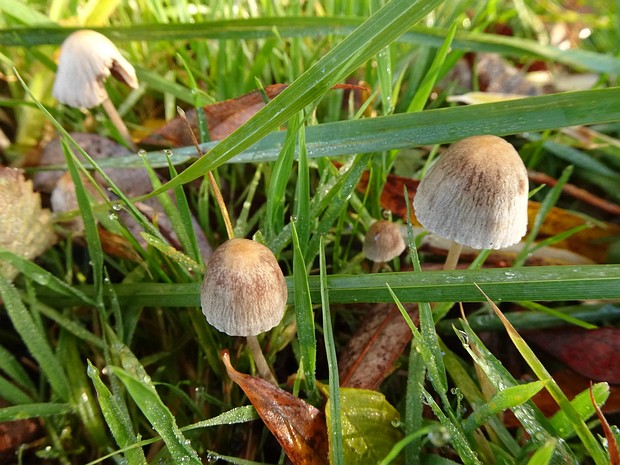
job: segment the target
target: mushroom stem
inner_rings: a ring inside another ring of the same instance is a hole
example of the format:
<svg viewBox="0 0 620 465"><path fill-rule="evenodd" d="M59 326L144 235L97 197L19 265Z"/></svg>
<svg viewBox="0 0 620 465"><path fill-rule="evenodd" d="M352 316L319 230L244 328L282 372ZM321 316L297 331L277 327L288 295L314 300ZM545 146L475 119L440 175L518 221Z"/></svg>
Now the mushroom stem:
<svg viewBox="0 0 620 465"><path fill-rule="evenodd" d="M373 262L372 268L371 269L371 273L376 273L380 271L383 267L385 264L385 262Z"/></svg>
<svg viewBox="0 0 620 465"><path fill-rule="evenodd" d="M211 171L207 172L208 180L223 218L229 239L234 239L234 230L228 213L227 208L218 185ZM182 118L188 129L195 147L200 157L204 156L194 132L183 108L177 107L177 111L180 117Z"/></svg>
<svg viewBox="0 0 620 465"><path fill-rule="evenodd" d="M269 367L265 358L262 350L256 336L247 336L246 338L248 347L252 354L258 371L261 377L267 381L277 386L277 381L275 377Z"/></svg>
<svg viewBox="0 0 620 465"><path fill-rule="evenodd" d="M101 104L110 119L112 123L117 129L121 135L124 140L128 145L131 150L136 151L137 148L131 137L131 136L125 124L114 106L109 98L106 98Z"/></svg>
<svg viewBox="0 0 620 465"><path fill-rule="evenodd" d="M462 249L462 245L452 240L443 268L447 271L456 269L461 251Z"/></svg>

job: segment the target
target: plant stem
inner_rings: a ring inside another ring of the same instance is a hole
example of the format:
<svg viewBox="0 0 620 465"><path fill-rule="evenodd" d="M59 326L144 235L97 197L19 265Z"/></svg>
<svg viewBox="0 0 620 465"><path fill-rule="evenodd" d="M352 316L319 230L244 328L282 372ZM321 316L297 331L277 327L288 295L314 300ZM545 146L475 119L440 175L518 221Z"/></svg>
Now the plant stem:
<svg viewBox="0 0 620 465"><path fill-rule="evenodd" d="M256 336L247 336L246 338L248 347L252 354L258 371L261 377L267 381L277 386L277 381L275 377L269 367L265 358L262 350Z"/></svg>
<svg viewBox="0 0 620 465"><path fill-rule="evenodd" d="M227 232L228 238L230 239L234 238L234 230L223 197L215 179L211 171L208 171L207 177L223 218ZM177 106L177 111L179 115L185 123L188 129L195 147L201 158L205 154L201 151L199 143L184 110Z"/></svg>

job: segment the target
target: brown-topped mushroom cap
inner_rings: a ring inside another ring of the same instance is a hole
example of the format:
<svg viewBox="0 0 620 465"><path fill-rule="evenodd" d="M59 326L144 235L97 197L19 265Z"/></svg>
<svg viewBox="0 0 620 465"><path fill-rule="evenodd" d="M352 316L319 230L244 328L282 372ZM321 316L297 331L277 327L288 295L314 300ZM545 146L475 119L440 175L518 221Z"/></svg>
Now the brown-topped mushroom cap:
<svg viewBox="0 0 620 465"><path fill-rule="evenodd" d="M376 262L386 262L398 256L404 251L406 246L398 225L386 220L380 220L373 223L369 228L366 234L363 249L364 255L369 259Z"/></svg>
<svg viewBox="0 0 620 465"><path fill-rule="evenodd" d="M525 235L527 227L528 178L526 169L518 153L511 144L496 136L485 135L469 137L451 145L430 169L419 185L414 200L415 215L420 223L428 230L463 245L479 249L498 249L515 244Z"/></svg>
<svg viewBox="0 0 620 465"><path fill-rule="evenodd" d="M248 239L236 238L227 241L216 249L208 262L201 292L201 302L202 310L208 322L217 329L231 336L253 336L269 330L278 324L283 316L288 296L287 286L283 274L273 253L264 245Z"/></svg>

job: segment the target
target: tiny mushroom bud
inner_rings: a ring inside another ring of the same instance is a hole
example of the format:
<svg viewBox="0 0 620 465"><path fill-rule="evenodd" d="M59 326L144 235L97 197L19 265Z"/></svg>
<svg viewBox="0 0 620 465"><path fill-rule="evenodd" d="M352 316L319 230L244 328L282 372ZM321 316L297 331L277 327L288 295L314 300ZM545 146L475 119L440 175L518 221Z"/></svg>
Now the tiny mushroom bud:
<svg viewBox="0 0 620 465"><path fill-rule="evenodd" d="M430 169L419 185L414 200L415 214L420 223L428 230L462 245L480 249L500 249L517 243L524 235L527 229L528 183L527 171L520 156L511 144L496 136L484 135L466 138L451 145Z"/></svg>
<svg viewBox="0 0 620 465"><path fill-rule="evenodd" d="M61 47L56 76L52 92L53 96L60 102L72 107L90 108L102 104L109 117L124 138L133 148L133 144L128 131L110 100L104 85L105 80L112 74L116 78L134 90L138 87L138 81L133 67L121 54L114 44L105 36L97 32L89 30L80 30L71 34L66 38Z"/></svg>
<svg viewBox="0 0 620 465"><path fill-rule="evenodd" d="M405 250L406 246L398 225L386 220L380 220L373 223L369 228L366 234L363 247L363 253L369 259L379 264L389 261L400 255ZM376 271L375 266L372 271Z"/></svg>
<svg viewBox="0 0 620 465"><path fill-rule="evenodd" d="M220 331L232 336L255 336L272 328L280 322L283 316L288 296L287 286L282 272L272 252L262 244L248 239L235 238L227 241L216 249L208 262L201 292L201 300L202 310L208 322Z"/></svg>

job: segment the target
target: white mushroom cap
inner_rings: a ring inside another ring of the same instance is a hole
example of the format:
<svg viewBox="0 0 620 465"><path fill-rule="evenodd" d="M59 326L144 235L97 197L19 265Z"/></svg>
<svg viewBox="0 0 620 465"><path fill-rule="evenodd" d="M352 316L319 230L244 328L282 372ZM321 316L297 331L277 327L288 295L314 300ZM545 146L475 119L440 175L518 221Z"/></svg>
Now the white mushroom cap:
<svg viewBox="0 0 620 465"><path fill-rule="evenodd" d="M366 234L363 249L364 255L369 259L376 262L387 262L398 256L404 251L406 246L398 225L386 220L380 220L373 223L369 228Z"/></svg>
<svg viewBox="0 0 620 465"><path fill-rule="evenodd" d="M207 268L201 290L201 302L202 310L208 322L217 329L231 336L254 336L269 330L280 323L284 313L288 295L286 283L282 272L272 252L262 244L248 239L237 238L226 241L216 249L207 264Z"/></svg>
<svg viewBox="0 0 620 465"><path fill-rule="evenodd" d="M428 230L463 245L479 249L499 249L515 244L525 235L527 227L528 187L527 171L519 155L512 145L497 136L484 135L469 137L451 145L431 168L419 185L414 198L415 215L420 223Z"/></svg>
<svg viewBox="0 0 620 465"><path fill-rule="evenodd" d="M90 108L98 105L108 98L103 83L111 74L131 88L138 88L138 82L134 68L121 54L114 44L105 36L97 32L89 30L80 30L71 34L66 38L61 47L56 76L52 92L53 96L61 103L74 107Z"/></svg>

